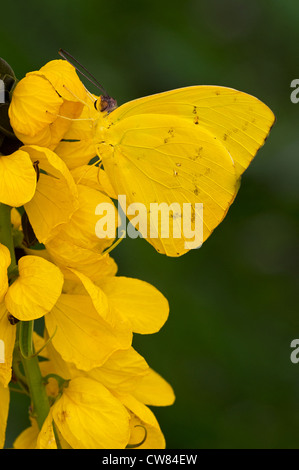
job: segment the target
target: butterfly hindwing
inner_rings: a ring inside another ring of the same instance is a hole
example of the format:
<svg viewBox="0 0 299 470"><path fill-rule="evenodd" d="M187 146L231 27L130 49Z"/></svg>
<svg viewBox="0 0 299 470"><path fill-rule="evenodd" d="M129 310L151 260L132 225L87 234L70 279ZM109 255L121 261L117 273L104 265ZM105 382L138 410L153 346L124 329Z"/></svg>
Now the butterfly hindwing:
<svg viewBox="0 0 299 470"><path fill-rule="evenodd" d="M178 212L182 215L186 203L195 207L195 203L202 203L204 212L203 225L203 239L207 238L224 217L237 191L237 181L233 160L223 145L208 131L198 128L184 119L173 116L144 114L121 120L112 127L110 132L111 152L110 156L103 155L104 167L110 178L113 187L118 189L116 194L125 195L127 204L140 203L146 207L146 220L142 227L138 227L143 235L157 250L170 256L178 256L188 251L185 244L181 218ZM152 204L179 204L180 210L171 215L169 231L170 236L163 237L161 224L157 224L153 218ZM173 229L172 224L181 224L181 237L172 238ZM188 217L192 220L192 211ZM154 238L155 230L158 236Z"/></svg>
<svg viewBox="0 0 299 470"><path fill-rule="evenodd" d="M146 208L146 217L140 231L157 250L170 256L179 256L187 251L183 230L181 239L171 236L173 224L182 226L181 216L175 212L171 215L169 237L163 238L161 224L156 227L157 238L150 236L149 227L153 223L151 207L152 203L179 204L182 216L184 202L194 206L190 214L190 225L195 220L194 203L203 203L203 241L207 239L214 229L223 219L238 190L240 176L264 141L274 120L273 114L268 107L252 96L225 87L199 86L180 89L135 100L119 107L107 117L108 124L104 137L106 149L102 154L104 168L116 193L126 195L127 206L133 203L142 203Z"/></svg>

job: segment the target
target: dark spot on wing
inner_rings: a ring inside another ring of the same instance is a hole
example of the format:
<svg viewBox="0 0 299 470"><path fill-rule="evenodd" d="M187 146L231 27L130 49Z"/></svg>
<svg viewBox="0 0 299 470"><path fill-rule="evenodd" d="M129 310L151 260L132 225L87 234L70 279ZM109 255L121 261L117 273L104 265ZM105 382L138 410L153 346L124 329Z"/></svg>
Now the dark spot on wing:
<svg viewBox="0 0 299 470"><path fill-rule="evenodd" d="M174 129L172 128L171 127L168 131L167 136L164 138L164 142L165 144L168 143L170 138L174 138Z"/></svg>

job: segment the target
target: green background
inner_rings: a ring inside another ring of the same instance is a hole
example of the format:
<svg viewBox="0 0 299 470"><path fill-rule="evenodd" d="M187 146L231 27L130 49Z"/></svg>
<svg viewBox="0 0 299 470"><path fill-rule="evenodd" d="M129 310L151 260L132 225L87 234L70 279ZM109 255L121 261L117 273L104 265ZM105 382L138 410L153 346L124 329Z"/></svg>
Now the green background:
<svg viewBox="0 0 299 470"><path fill-rule="evenodd" d="M147 1L85 0L17 1L1 4L0 55L12 65L18 78L55 58L60 47L65 48L89 69L120 104L138 97L189 85L210 84L233 87L257 96L274 110L277 120L268 140L244 176L239 193L226 218L200 250L193 251L176 260L157 254L145 240L124 240L114 253L121 274L149 281L162 291L169 300L171 309L169 320L159 333L149 336L136 336L134 344L152 366L173 385L177 398L174 407L154 409L166 437L168 448L299 448L299 366L290 362L291 340L299 337L298 290L298 178L299 174L298 141L299 106L290 102L290 82L299 76L298 38L299 3L292 0L239 0L156 0ZM28 423L28 402L20 396L14 396L8 424L7 447L11 446L14 438Z"/></svg>

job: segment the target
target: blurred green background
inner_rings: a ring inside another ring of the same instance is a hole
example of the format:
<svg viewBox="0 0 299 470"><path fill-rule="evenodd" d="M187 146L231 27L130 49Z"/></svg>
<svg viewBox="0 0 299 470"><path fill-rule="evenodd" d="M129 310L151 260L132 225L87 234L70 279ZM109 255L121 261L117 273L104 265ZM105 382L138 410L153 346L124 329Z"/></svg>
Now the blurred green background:
<svg viewBox="0 0 299 470"><path fill-rule="evenodd" d="M173 385L177 398L174 407L154 409L167 440L168 448L299 448L299 366L290 362L291 340L299 337L298 292L298 256L299 106L290 102L290 82L299 76L298 38L299 3L292 0L194 0L148 1L84 0L18 1L1 4L0 55L12 65L18 78L55 58L60 47L65 48L90 70L120 104L138 97L187 85L212 84L233 87L252 94L264 101L276 113L277 121L268 140L244 176L239 193L225 220L203 246L178 259L171 259L157 254L145 240L124 240L114 253L121 274L149 281L162 291L169 300L171 309L169 321L157 335L135 337L134 346L145 356L149 363ZM6 446L10 447L15 437L28 423L27 413L28 403L20 396L16 396L10 412Z"/></svg>

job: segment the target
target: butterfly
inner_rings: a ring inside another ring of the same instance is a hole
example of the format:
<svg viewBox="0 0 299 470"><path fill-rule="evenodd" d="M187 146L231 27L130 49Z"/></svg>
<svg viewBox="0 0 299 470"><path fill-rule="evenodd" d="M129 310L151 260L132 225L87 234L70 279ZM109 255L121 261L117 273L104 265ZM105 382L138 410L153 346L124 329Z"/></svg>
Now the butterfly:
<svg viewBox="0 0 299 470"><path fill-rule="evenodd" d="M180 237L171 236L164 238L161 234L163 222L159 221L154 237L149 235L148 228L152 220L152 205L167 204L168 208L174 203L176 208L183 208L185 203L191 205L189 216L191 224L198 214L202 222L202 242L207 239L224 218L239 189L241 176L265 141L275 120L275 116L268 106L255 97L243 92L228 87L199 85L176 89L133 100L117 107L116 101L105 93L94 103L99 113L99 118L95 129L98 151L105 171L116 194L126 196L126 207L140 204L147 209L138 228L140 232L157 251L168 256L179 256L189 251L184 234ZM177 225L182 225L182 211L177 214L174 211L170 218L170 231ZM196 213L196 203L202 206L201 212ZM134 214L126 213L130 221L134 220Z"/></svg>

